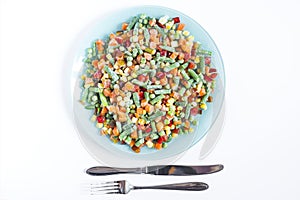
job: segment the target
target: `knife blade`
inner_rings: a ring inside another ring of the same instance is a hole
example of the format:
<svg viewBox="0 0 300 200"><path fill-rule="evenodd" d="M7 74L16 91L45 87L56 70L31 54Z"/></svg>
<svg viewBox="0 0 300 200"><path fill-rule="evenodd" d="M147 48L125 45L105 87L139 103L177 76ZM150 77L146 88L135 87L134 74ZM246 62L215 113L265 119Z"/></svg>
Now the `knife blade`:
<svg viewBox="0 0 300 200"><path fill-rule="evenodd" d="M215 165L196 166L174 165L161 165L149 166L137 168L117 168L101 166L92 167L86 170L86 173L90 175L99 176L107 175L122 174L126 173L135 174L142 174L163 175L185 176L194 175L199 175L215 173L221 171L224 167L223 165L219 164Z"/></svg>

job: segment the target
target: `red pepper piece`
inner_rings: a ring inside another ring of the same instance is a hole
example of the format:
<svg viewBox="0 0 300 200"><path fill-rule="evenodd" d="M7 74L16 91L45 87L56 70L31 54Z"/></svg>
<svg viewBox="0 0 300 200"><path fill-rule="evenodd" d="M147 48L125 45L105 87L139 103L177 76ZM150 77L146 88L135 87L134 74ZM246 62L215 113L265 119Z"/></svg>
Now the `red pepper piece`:
<svg viewBox="0 0 300 200"><path fill-rule="evenodd" d="M213 79L210 77L206 75L204 75L204 80L208 82L211 82Z"/></svg>
<svg viewBox="0 0 300 200"><path fill-rule="evenodd" d="M184 53L184 59L186 63L191 57L190 53Z"/></svg>
<svg viewBox="0 0 300 200"><path fill-rule="evenodd" d="M141 90L138 94L140 99L144 99L144 92L142 91Z"/></svg>
<svg viewBox="0 0 300 200"><path fill-rule="evenodd" d="M194 116L198 114L199 111L198 107L195 107L191 109L190 114Z"/></svg>
<svg viewBox="0 0 300 200"><path fill-rule="evenodd" d="M173 19L174 23L180 23L180 18L178 17L174 17Z"/></svg>
<svg viewBox="0 0 300 200"><path fill-rule="evenodd" d="M210 75L211 80L212 79L216 78L218 74L216 73L214 73Z"/></svg>
<svg viewBox="0 0 300 200"><path fill-rule="evenodd" d="M157 143L161 144L162 142L166 142L168 138L168 136L166 135L162 136L161 136L157 139Z"/></svg>
<svg viewBox="0 0 300 200"><path fill-rule="evenodd" d="M141 75L138 76L138 80L142 82L145 82L147 78L146 77L146 76L141 74Z"/></svg>
<svg viewBox="0 0 300 200"><path fill-rule="evenodd" d="M160 79L164 78L166 76L164 72L157 72L156 77Z"/></svg>
<svg viewBox="0 0 300 200"><path fill-rule="evenodd" d="M210 68L209 71L209 73L212 73L218 71L214 68Z"/></svg>
<svg viewBox="0 0 300 200"><path fill-rule="evenodd" d="M190 69L194 69L195 67L195 63L191 62L189 62L188 67Z"/></svg>
<svg viewBox="0 0 300 200"><path fill-rule="evenodd" d="M161 135L163 142L166 142L168 138L168 136L167 135L163 135L162 137Z"/></svg>
<svg viewBox="0 0 300 200"><path fill-rule="evenodd" d="M205 57L205 64L208 65L211 63L211 58L209 57Z"/></svg>
<svg viewBox="0 0 300 200"><path fill-rule="evenodd" d="M179 133L179 129L175 129L171 132L178 134Z"/></svg>
<svg viewBox="0 0 300 200"><path fill-rule="evenodd" d="M121 37L116 37L115 40L116 40L118 44L122 44L123 42L123 38Z"/></svg>
<svg viewBox="0 0 300 200"><path fill-rule="evenodd" d="M161 50L160 54L162 55L160 56L166 56L167 55L167 51L165 50Z"/></svg>
<svg viewBox="0 0 300 200"><path fill-rule="evenodd" d="M103 116L98 116L97 119L98 123L104 123L105 119L105 117Z"/></svg>
<svg viewBox="0 0 300 200"><path fill-rule="evenodd" d="M147 127L145 130L146 133L148 133L152 131L151 127Z"/></svg>

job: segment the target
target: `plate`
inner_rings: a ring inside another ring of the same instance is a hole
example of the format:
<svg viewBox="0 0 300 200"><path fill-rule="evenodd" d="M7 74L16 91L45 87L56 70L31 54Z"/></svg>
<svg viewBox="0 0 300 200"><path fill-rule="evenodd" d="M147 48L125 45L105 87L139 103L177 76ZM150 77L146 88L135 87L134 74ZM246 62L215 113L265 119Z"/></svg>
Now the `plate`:
<svg viewBox="0 0 300 200"><path fill-rule="evenodd" d="M186 15L178 11L169 8L157 6L143 6L139 7L134 7L116 11L110 15L96 20L83 30L79 40L76 41L76 54L74 60L72 71L72 77L71 84L73 88L73 110L74 120L78 134L82 143L90 154L98 161L107 166L122 167L133 167L157 164L168 164L175 161L183 155L185 151L197 143L205 136L216 120L223 104L225 89L225 74L222 59L215 43L209 35L197 22ZM195 41L199 41L205 49L212 51L212 59L213 67L217 69L218 73L216 80L217 84L213 95L214 102L207 104L208 108L201 116L197 116L198 123L197 127L194 127L195 132L184 135L180 135L175 139L170 142L167 148L161 150L149 149L147 147L143 148L140 153L134 153L127 145L115 144L108 138L99 134L99 131L91 121L92 111L86 110L79 101L82 89L80 87L80 78L82 74L83 65L82 61L85 55L86 48L90 47L92 41L98 38L106 38L111 33L120 29L122 22L129 21L134 16L142 13L158 18L164 15L172 17L180 17L181 21L186 24L185 29L189 31L195 37Z"/></svg>

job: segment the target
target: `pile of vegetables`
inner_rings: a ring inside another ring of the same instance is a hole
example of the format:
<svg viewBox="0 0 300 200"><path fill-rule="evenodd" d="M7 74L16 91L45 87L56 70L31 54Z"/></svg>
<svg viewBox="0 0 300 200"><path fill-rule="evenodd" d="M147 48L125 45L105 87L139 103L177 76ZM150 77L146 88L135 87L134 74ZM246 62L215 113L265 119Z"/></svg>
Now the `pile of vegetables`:
<svg viewBox="0 0 300 200"><path fill-rule="evenodd" d="M99 39L92 43L92 47L87 49L83 79L81 102L86 108L94 111L91 119L100 130L101 134L106 135L114 142L129 145L134 152L138 153L143 146L158 149L165 148L169 142L180 134L185 134L193 131L191 125L196 125L195 116L207 109L207 102L211 102L217 74L216 69L211 67L211 52L201 48L201 44L186 30L184 30L185 24L181 23L179 17L172 18L165 16L158 19L143 14L135 17L128 23L124 22L120 31L110 34L107 42Z"/></svg>

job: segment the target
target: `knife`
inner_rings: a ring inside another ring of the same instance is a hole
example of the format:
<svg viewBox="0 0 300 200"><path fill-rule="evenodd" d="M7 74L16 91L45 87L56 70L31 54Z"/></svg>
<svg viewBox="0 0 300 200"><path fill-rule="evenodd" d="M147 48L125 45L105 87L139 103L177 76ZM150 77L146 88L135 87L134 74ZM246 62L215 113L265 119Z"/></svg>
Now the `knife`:
<svg viewBox="0 0 300 200"><path fill-rule="evenodd" d="M117 168L101 166L92 167L86 170L86 173L90 175L98 176L120 174L128 173L133 174L142 174L163 175L188 176L189 175L198 175L209 174L214 173L220 171L224 168L224 166L220 164L216 164L218 165L195 166L173 165L161 165L149 166L138 168Z"/></svg>

